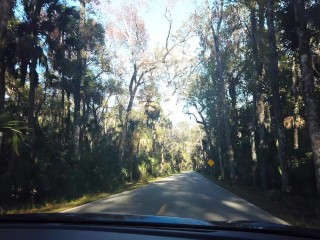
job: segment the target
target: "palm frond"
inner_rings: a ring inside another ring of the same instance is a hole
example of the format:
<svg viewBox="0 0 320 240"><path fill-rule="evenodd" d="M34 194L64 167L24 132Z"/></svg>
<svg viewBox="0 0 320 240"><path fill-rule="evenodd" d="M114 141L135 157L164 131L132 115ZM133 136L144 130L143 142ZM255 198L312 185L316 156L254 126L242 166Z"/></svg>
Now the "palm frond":
<svg viewBox="0 0 320 240"><path fill-rule="evenodd" d="M12 114L8 112L5 112L0 114L0 132L1 132L6 136L11 139L11 143L12 147L13 150L16 155L19 155L19 150L20 146L23 141L23 130L30 130L29 128L25 126L23 122L20 121L15 119L15 118Z"/></svg>

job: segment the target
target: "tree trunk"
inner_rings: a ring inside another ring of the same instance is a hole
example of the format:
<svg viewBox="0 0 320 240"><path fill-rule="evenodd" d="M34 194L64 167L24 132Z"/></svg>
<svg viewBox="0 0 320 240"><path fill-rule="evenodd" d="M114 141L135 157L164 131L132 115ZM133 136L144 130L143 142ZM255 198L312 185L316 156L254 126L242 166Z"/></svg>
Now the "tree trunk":
<svg viewBox="0 0 320 240"><path fill-rule="evenodd" d="M71 108L70 110L71 106L70 94L71 93L67 92L67 114L65 122L66 126L65 131L65 142L68 143L69 143L70 137L70 131L71 115Z"/></svg>
<svg viewBox="0 0 320 240"><path fill-rule="evenodd" d="M207 8L208 12L209 25L213 39L214 43L210 45L211 51L211 57L215 56L216 71L212 72L211 79L217 79L218 85L218 105L215 110L215 115L217 115L218 127L217 136L218 154L220 165L222 178L224 178L222 155L221 154L221 141L222 137L221 125L223 124L226 133L225 136L227 144L227 150L229 161L229 169L230 177L232 181L235 176L234 161L234 154L231 139L229 116L229 111L227 103L227 98L226 94L228 89L227 84L224 80L222 74L222 69L220 47L220 38L219 33L223 18L223 9L224 1L220 0L219 8L217 2L217 9L213 10L209 5L209 1L206 1ZM214 21L213 17L217 17L217 21ZM217 25L213 26L215 22Z"/></svg>
<svg viewBox="0 0 320 240"><path fill-rule="evenodd" d="M297 100L296 99L294 110L294 117L295 121L294 128L294 148L295 150L299 149L299 128L297 124L296 125L297 121L298 117L299 119L299 104Z"/></svg>
<svg viewBox="0 0 320 240"><path fill-rule="evenodd" d="M0 172L2 172L2 169L1 168L3 163L2 162L4 161L3 146L2 148L3 144L4 136L3 132L0 132Z"/></svg>
<svg viewBox="0 0 320 240"><path fill-rule="evenodd" d="M262 187L263 189L267 189L267 164L266 160L265 155L267 152L267 145L265 139L265 103L262 94L258 94L258 115L259 135L259 158L261 165L261 175Z"/></svg>
<svg viewBox="0 0 320 240"><path fill-rule="evenodd" d="M164 164L165 160L164 153L165 150L164 145L164 141L162 142L161 151L161 155L160 170L160 175L164 174L163 173Z"/></svg>
<svg viewBox="0 0 320 240"><path fill-rule="evenodd" d="M7 24L10 16L10 12L12 12L13 4L13 0L6 0L0 2L0 13L1 11L0 20L0 48L3 48L4 46L5 39L7 28Z"/></svg>
<svg viewBox="0 0 320 240"><path fill-rule="evenodd" d="M229 161L229 168L230 178L231 180L235 180L235 169L234 156L234 152L231 139L230 125L230 121L229 117L230 115L229 111L229 107L227 103L227 96L226 96L228 88L227 86L227 82L223 80L222 72L222 68L220 54L220 41L218 33L216 33L212 25L211 23L211 27L213 35L215 48L216 71L216 75L212 78L217 77L219 86L219 99L220 105L222 109L220 110L221 112L220 116L224 116L222 118L224 125L225 131L225 135L227 146L227 150Z"/></svg>
<svg viewBox="0 0 320 240"><path fill-rule="evenodd" d="M304 93L306 112L308 126L312 149L315 168L316 185L317 189L318 197L318 202L320 205L320 134L319 117L317 113L318 104L315 92L315 84L313 74L312 60L310 46L309 44L310 38L305 20L305 4L304 0L295 0L294 6L295 14L296 29L299 40L299 47L300 63L302 79L304 86ZM318 206L318 212L319 210L319 205Z"/></svg>
<svg viewBox="0 0 320 240"><path fill-rule="evenodd" d="M35 125L35 100L36 90L38 82L38 75L36 69L37 60L36 57L33 57L31 61L30 68L30 87L29 91L28 108L28 124L31 129L34 129Z"/></svg>
<svg viewBox="0 0 320 240"><path fill-rule="evenodd" d="M92 104L92 113L93 117L94 129L95 132L94 133L95 135L98 134L99 130L98 118L97 113L97 109L96 109L94 104Z"/></svg>
<svg viewBox="0 0 320 240"><path fill-rule="evenodd" d="M278 151L278 158L281 170L280 175L281 173L282 187L282 191L285 192L289 191L288 184L288 164L286 160L285 151L285 139L283 127L280 118L281 112L280 105L279 82L278 56L276 42L275 32L274 25L274 21L273 0L268 0L267 3L267 15L266 13L268 30L269 52L269 60L270 64L269 71L269 75L271 82L272 99L273 119L273 123L275 131L276 140L276 144Z"/></svg>
<svg viewBox="0 0 320 240"><path fill-rule="evenodd" d="M118 160L120 168L123 168L124 166L124 148L127 142L128 128L128 123L130 116L131 111L133 106L134 99L139 85L138 86L137 79L137 71L138 71L136 66L134 63L134 71L131 77L129 88L129 92L130 96L128 105L127 106L126 111L125 120L122 127L122 131L119 143L119 147ZM135 86L134 85L133 87L134 83L136 83Z"/></svg>
<svg viewBox="0 0 320 240"><path fill-rule="evenodd" d="M252 79L253 94L252 107L252 120L250 128L250 136L251 154L251 158L253 166L252 170L253 184L255 187L256 185L256 176L257 160L256 141L255 137L257 126L256 116L257 114L257 109L256 105L257 101L257 83L259 67L259 59L257 45L257 30L256 11L255 6L251 6L250 12L251 28L252 26L251 37L252 53L254 61L254 71L251 79Z"/></svg>
<svg viewBox="0 0 320 240"><path fill-rule="evenodd" d="M119 147L118 160L120 168L123 168L124 166L124 153L125 153L124 149L127 142L128 128L128 124L133 104L134 98L133 94L132 96L131 94L130 97L129 103L127 108L124 122L122 128L121 139L120 137Z"/></svg>
<svg viewBox="0 0 320 240"><path fill-rule="evenodd" d="M218 120L217 133L218 131L217 137L218 153L219 162L220 166L220 171L222 180L226 179L225 178L224 169L224 165L222 160L221 149L221 136L222 138L221 134L220 119L218 116Z"/></svg>
<svg viewBox="0 0 320 240"><path fill-rule="evenodd" d="M298 83L298 78L299 78L297 70L296 59L297 58L293 57L292 74L292 78L293 82L292 83L293 95L295 100L294 107L294 136L293 138L294 146L293 146L295 150L298 149L299 149L299 127L297 123L297 121L299 117L299 102Z"/></svg>
<svg viewBox="0 0 320 240"><path fill-rule="evenodd" d="M60 129L59 137L60 139L60 143L63 145L65 143L63 134L65 129L64 121L65 115L65 96L66 90L65 92L66 85L65 72L65 68L63 63L61 66L62 77L61 75L61 87L60 85L61 91L61 102L59 111L60 123L59 121ZM61 31L60 46L62 46L64 41L65 41L65 35L63 31ZM65 51L63 51L62 54L62 59L65 59Z"/></svg>
<svg viewBox="0 0 320 240"><path fill-rule="evenodd" d="M230 76L229 79L229 95L231 99L230 120L231 118L231 134L233 141L233 143L237 143L238 139L237 130L238 118L237 101L237 94L236 89L239 79L239 78L237 75L236 77Z"/></svg>
<svg viewBox="0 0 320 240"><path fill-rule="evenodd" d="M2 54L0 53L0 86L0 111L4 111L5 109L5 93L6 89L5 84L5 74L6 70L5 59L4 55L1 57ZM0 51L3 51L3 48L2 50L0 46Z"/></svg>
<svg viewBox="0 0 320 240"><path fill-rule="evenodd" d="M228 110L228 108L227 103L223 104L224 107L223 118L225 130L225 134L227 146L227 150L229 161L229 166L230 178L233 182L234 181L236 177L235 174L235 167L234 156L234 152L232 144L231 135L229 118L230 114ZM226 96L225 97L226 99Z"/></svg>
<svg viewBox="0 0 320 240"><path fill-rule="evenodd" d="M65 92L63 88L62 89L62 94L61 99L60 112L59 110L60 114L60 134L59 139L60 137L60 143L63 144L64 142L63 131L64 133L64 121L65 107L64 109L65 103Z"/></svg>
<svg viewBox="0 0 320 240"><path fill-rule="evenodd" d="M258 75L257 92L257 99L256 97L257 105L257 111L258 121L257 125L259 133L258 162L259 160L261 171L261 181L263 189L267 189L267 160L266 156L267 150L266 136L265 132L266 126L265 105L264 92L264 85L265 83L263 75L264 64L263 57L261 52L265 49L264 38L263 34L265 30L265 9L263 4L258 2L258 27L256 36L257 46L257 55L255 59L255 67Z"/></svg>
<svg viewBox="0 0 320 240"><path fill-rule="evenodd" d="M80 128L79 141L79 145L80 151L86 147L87 147L85 143L85 139L86 133L85 135L86 130L87 116L86 101L85 97L83 97L82 102L82 112Z"/></svg>
<svg viewBox="0 0 320 240"><path fill-rule="evenodd" d="M80 92L82 79L84 71L85 61L85 49L80 49L82 50L78 50L77 57L77 58L79 65L78 74L75 80L74 85L74 118L73 139L73 153L76 158L78 158L80 139L80 105L81 99ZM80 31L82 35L85 31L85 27L86 5L86 0L80 0Z"/></svg>
<svg viewBox="0 0 320 240"><path fill-rule="evenodd" d="M156 154L156 141L157 139L155 126L152 126L152 130L151 128L152 134L152 156L154 157Z"/></svg>
<svg viewBox="0 0 320 240"><path fill-rule="evenodd" d="M81 75L83 74L78 74L76 79L74 79L74 87L73 91L74 103L74 113L73 132L73 154L76 159L79 151L80 133L80 104L81 98L80 94L81 80ZM80 52L78 52L79 72L80 73L82 73L82 61Z"/></svg>
<svg viewBox="0 0 320 240"><path fill-rule="evenodd" d="M6 43L7 25L10 15L10 14L13 10L13 1L11 0L3 0L1 1L0 2L0 51L0 110L4 111L5 101L5 73L6 69L5 60L5 52L6 46L5 48Z"/></svg>

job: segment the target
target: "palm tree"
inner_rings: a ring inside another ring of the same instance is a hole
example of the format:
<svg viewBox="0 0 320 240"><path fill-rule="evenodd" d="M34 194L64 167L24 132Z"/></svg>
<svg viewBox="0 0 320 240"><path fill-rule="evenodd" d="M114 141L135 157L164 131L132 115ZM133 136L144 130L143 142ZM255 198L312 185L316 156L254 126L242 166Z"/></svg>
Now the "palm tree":
<svg viewBox="0 0 320 240"><path fill-rule="evenodd" d="M27 130L27 128L21 121L17 120L16 119L13 115L8 112L5 112L0 114L0 155L1 159L4 155L3 153L2 155L2 147L4 144L4 139L6 139L6 141L9 145L10 150L12 151L9 158L9 163L7 169L6 174L9 175L12 173L14 166L14 155L19 156L19 152L20 146L23 141L23 131Z"/></svg>

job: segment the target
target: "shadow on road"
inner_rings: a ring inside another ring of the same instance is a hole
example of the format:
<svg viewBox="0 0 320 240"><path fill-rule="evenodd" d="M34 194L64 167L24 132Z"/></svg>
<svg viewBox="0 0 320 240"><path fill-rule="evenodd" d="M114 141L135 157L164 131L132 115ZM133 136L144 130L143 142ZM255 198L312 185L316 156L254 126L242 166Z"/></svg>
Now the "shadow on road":
<svg viewBox="0 0 320 240"><path fill-rule="evenodd" d="M139 214L140 215L156 215L161 212L161 214L169 216L193 218L212 221L247 220L252 220L265 221L279 223L278 219L244 200L232 194L212 183L197 173L191 172L171 176L138 189L117 194L105 199L81 206L71 211L73 212L108 213Z"/></svg>

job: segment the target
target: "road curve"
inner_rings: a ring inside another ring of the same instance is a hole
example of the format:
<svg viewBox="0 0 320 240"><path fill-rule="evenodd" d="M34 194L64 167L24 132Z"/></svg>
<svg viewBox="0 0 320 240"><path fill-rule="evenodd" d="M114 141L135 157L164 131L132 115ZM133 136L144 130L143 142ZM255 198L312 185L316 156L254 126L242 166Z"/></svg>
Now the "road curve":
<svg viewBox="0 0 320 240"><path fill-rule="evenodd" d="M117 213L147 215L160 215L191 218L213 221L246 220L251 220L264 221L276 223L288 224L282 220L275 217L243 199L227 191L195 172L190 172L170 176L135 190L127 191L90 203L65 211L63 212L100 213Z"/></svg>

